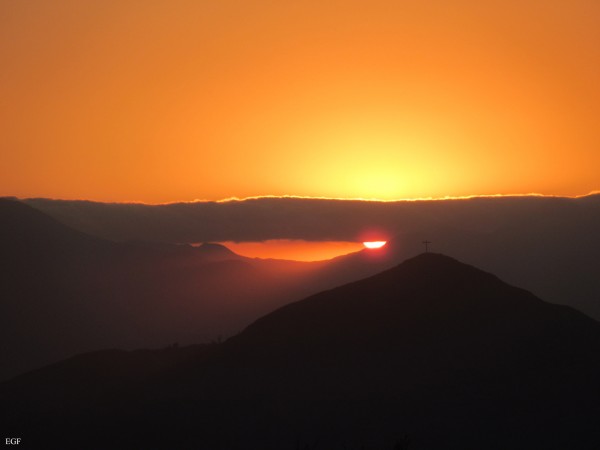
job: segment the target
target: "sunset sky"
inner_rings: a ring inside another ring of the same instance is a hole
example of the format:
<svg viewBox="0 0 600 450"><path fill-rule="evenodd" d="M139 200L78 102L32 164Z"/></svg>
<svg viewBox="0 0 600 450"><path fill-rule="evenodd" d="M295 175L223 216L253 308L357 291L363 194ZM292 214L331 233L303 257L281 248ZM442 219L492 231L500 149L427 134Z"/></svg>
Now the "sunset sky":
<svg viewBox="0 0 600 450"><path fill-rule="evenodd" d="M344 0L217 0L143 0L2 0L0 8L0 195L115 201L167 202L272 195L391 199L489 194L524 194L581 195L600 188L600 2L592 0L456 0L452 1Z"/></svg>

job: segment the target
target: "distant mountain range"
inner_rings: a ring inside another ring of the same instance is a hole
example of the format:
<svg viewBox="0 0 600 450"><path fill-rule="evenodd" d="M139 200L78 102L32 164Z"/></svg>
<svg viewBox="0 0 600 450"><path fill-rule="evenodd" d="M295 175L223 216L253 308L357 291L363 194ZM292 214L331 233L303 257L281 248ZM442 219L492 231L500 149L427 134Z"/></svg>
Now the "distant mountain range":
<svg viewBox="0 0 600 450"><path fill-rule="evenodd" d="M61 448L229 449L378 449L407 448L416 450L597 449L600 441L596 423L600 408L600 324L572 308L544 302L527 291L509 285L490 274L440 254L422 254L374 276L313 295L275 310L222 344L141 352L108 351L79 356L0 384L0 403L7 435L23 436L34 449L59 440Z"/></svg>
<svg viewBox="0 0 600 450"><path fill-rule="evenodd" d="M282 305L305 296L381 270L390 261L371 261L357 254L350 270L341 259L318 263L245 258L220 245L208 243L198 246L136 242L115 242L76 231L22 202L0 199L0 251L2 255L0 321L0 380L86 350L115 347L121 348L160 347L177 342L184 344L207 342L232 335L260 316Z"/></svg>
<svg viewBox="0 0 600 450"><path fill-rule="evenodd" d="M572 305L600 321L600 193L577 198L529 196L503 197L479 197L457 200L380 202L291 198L264 198L225 202L200 202L157 205L100 203L96 202L29 199L25 202L75 229L116 241L141 240L163 242L206 242L238 240L291 239L361 241L364 233L375 228L395 241L391 265L420 253L424 249L420 242L426 239L432 241L432 249L455 257L497 274L508 282L524 287L550 302ZM342 277L338 280L343 283L353 279Z"/></svg>
<svg viewBox="0 0 600 450"><path fill-rule="evenodd" d="M422 239L433 240L433 248L499 274L504 280L525 287L549 301L570 305L598 319L600 315L600 233L600 194L576 199L524 197L510 198L487 198L438 202L405 202L390 205L367 202L343 202L294 199L266 199L228 204L120 205L60 201L0 199L0 250L3 256L0 277L5 295L0 309L0 380L77 353L102 348L155 348L178 342L183 345L204 342L231 336L262 315L282 305L317 292L370 276L422 251ZM76 230L28 205L36 206L81 229L118 233L120 223L127 229L136 228L140 236L170 237L165 231L178 227L197 233L225 222L224 233L236 233L241 222L256 230L264 221L272 233L292 232L308 219L298 215L322 211L317 222L314 216L307 228L316 232L321 219L327 229L365 226L370 220L395 233L386 247L377 251L363 251L322 262L309 263L245 258L209 241L199 247L182 244L145 242L141 240L118 242Z"/></svg>

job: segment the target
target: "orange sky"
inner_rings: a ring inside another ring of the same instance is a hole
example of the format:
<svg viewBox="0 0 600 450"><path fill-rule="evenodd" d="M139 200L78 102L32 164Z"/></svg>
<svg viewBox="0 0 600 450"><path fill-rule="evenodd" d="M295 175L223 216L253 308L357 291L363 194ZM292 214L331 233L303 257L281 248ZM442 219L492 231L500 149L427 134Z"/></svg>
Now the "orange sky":
<svg viewBox="0 0 600 450"><path fill-rule="evenodd" d="M31 0L0 2L0 195L154 202L273 195L380 198L384 199L505 193L582 194L600 188L600 83L600 2L589 0L410 0L251 0L198 1L194 0Z"/></svg>
<svg viewBox="0 0 600 450"><path fill-rule="evenodd" d="M355 242L333 241L317 241L313 242L301 240L283 240L270 240L258 242L223 242L221 243L236 253L244 256L262 258L289 259L289 260L310 261L327 260L342 255L359 251L364 248L362 243Z"/></svg>

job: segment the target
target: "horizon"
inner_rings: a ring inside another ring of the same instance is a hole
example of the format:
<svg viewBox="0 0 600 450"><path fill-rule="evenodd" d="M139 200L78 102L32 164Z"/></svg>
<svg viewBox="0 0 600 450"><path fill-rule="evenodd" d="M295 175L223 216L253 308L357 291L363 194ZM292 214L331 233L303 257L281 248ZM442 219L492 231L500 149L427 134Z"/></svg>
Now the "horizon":
<svg viewBox="0 0 600 450"><path fill-rule="evenodd" d="M192 200L173 200L155 203L136 200L106 200L90 198L68 197L20 196L9 194L0 195L0 198L15 199L20 201L35 200L46 200L70 202L85 202L111 204L159 206L183 204L243 202L252 200L273 199L316 200L326 200L356 202L390 203L411 202L430 202L456 200L465 200L487 198L521 198L525 197L544 198L563 198L574 199L592 196L600 194L600 189L594 189L586 193L569 195L563 194L543 194L535 192L525 193L493 194L473 194L461 196L420 197L388 199L373 198L345 197L307 196L287 194L281 195L264 195L244 197L230 197L213 200L196 198Z"/></svg>
<svg viewBox="0 0 600 450"><path fill-rule="evenodd" d="M25 199L21 201L80 231L118 242L137 241L195 244L206 242L221 243L240 255L252 258L269 258L302 261L322 261L361 250L365 241L393 241L402 246L411 245L407 240L437 239L436 245L445 245L436 238L444 228L483 233L501 229L512 221L528 220L527 210L534 214L544 214L543 205L555 205L556 213L562 214L560 205L584 206L589 201L591 207L600 193L591 193L583 196L571 197L531 195L511 196L475 196L458 199L414 200L390 202L294 197L266 197L218 202L182 202L156 205L139 203L108 203L85 200ZM439 224L432 228L433 223L428 223L423 214L438 218ZM497 211L498 219L488 215L491 210ZM556 220L551 213L546 220Z"/></svg>

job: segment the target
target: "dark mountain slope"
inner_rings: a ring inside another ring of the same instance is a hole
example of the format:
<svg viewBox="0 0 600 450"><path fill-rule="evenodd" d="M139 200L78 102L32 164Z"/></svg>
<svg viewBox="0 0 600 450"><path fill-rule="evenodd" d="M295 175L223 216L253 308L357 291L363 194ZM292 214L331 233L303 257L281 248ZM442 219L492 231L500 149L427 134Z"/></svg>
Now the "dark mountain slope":
<svg viewBox="0 0 600 450"><path fill-rule="evenodd" d="M326 398L390 398L409 397L423 389L418 398L431 389L455 401L475 402L481 408L479 397L493 397L495 410L488 413L512 415L513 403L541 414L539 402L547 393L572 405L570 395L579 396L576 405L581 408L590 392L599 393L594 383L589 383L600 370L600 324L568 307L545 303L526 291L507 285L494 276L441 255L423 254L393 269L367 279L334 289L284 307L261 319L225 344L226 363L243 366L251 372L264 366L272 367L277 379L294 380L291 384L301 387L307 378L315 381ZM433 397L434 409L449 415L466 413L459 410L453 413ZM315 387L307 384L305 393ZM476 420L467 414L463 420Z"/></svg>
<svg viewBox="0 0 600 450"><path fill-rule="evenodd" d="M0 386L0 403L15 405L4 423L35 440L53 436L66 423L73 432L63 442L64 447L160 448L293 449L297 441L326 449L349 448L389 449L402 434L409 433L415 449L595 449L600 441L596 425L600 401L600 324L571 308L545 303L526 291L505 284L496 277L442 255L425 253L388 271L290 304L256 321L244 331L207 354L189 359L144 380L144 387L130 397L127 383L113 394L112 400L96 409L78 395L77 381L68 365L54 366ZM71 379L73 387L62 391L68 411L58 405L48 407L52 384ZM100 369L97 377L85 385L104 389L108 381Z"/></svg>
<svg viewBox="0 0 600 450"><path fill-rule="evenodd" d="M369 278L312 296L308 299L285 306L255 322L242 333L230 340L227 345L233 347L240 341L245 346L264 349L268 346L289 348L294 343L308 350L310 342L318 342L321 349L324 341L333 346L340 339L355 343L380 340L380 346L386 341L394 348L401 342L407 345L406 339L417 340L427 337L439 342L438 336L454 337L479 335L503 345L510 345L506 339L528 339L536 336L547 337L547 333L552 332L564 339L571 339L580 342L598 335L598 323L568 307L545 303L526 291L508 285L492 275L439 254L426 253L407 261L400 266ZM469 350L473 351L473 343L467 342ZM386 336L396 341L387 341Z"/></svg>
<svg viewBox="0 0 600 450"><path fill-rule="evenodd" d="M197 247L197 253L207 260L216 261L228 260L243 259L248 259L238 255L226 247L222 245L213 243L204 243Z"/></svg>

